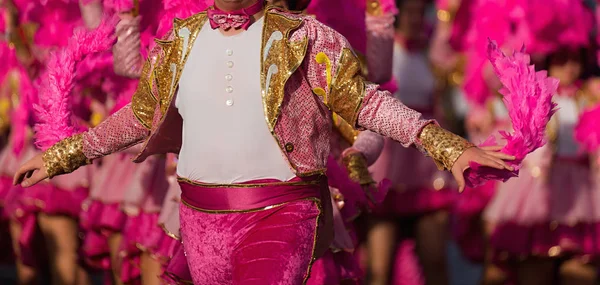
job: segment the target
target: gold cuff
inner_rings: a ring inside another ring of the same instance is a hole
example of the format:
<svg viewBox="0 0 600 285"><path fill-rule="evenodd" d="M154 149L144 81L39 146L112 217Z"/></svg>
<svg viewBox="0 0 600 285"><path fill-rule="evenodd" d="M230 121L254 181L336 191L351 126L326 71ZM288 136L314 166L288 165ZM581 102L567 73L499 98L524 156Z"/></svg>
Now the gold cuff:
<svg viewBox="0 0 600 285"><path fill-rule="evenodd" d="M82 134L78 134L60 141L44 152L43 157L44 165L46 169L48 177L51 178L55 176L72 172L81 166L92 163L83 153L83 138Z"/></svg>
<svg viewBox="0 0 600 285"><path fill-rule="evenodd" d="M352 153L343 157L342 162L346 168L349 174L350 180L357 182L362 185L369 185L375 183L370 174L368 168L366 160L364 156L360 153Z"/></svg>
<svg viewBox="0 0 600 285"><path fill-rule="evenodd" d="M428 155L432 157L440 170L451 170L456 161L466 149L473 147L474 145L463 138L448 131L434 124L430 124L425 126L419 135L419 141L421 142L422 148L426 151Z"/></svg>

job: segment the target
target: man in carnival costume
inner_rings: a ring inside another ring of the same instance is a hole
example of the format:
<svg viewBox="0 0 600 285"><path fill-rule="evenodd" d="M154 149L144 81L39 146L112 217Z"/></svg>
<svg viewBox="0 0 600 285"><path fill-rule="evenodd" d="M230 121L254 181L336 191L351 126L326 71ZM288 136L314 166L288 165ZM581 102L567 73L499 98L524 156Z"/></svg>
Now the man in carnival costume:
<svg viewBox="0 0 600 285"><path fill-rule="evenodd" d="M500 148L478 149L460 137L446 131L407 107L374 84L366 82L361 75L359 60L345 39L336 32L310 17L287 12L255 0L215 0L214 6L187 19L174 21L173 29L153 50L144 66L138 88L131 103L91 130L60 141L44 153L24 164L15 176L15 182L28 187L46 178L70 172L98 158L144 142L143 149L134 161L139 162L153 154L169 152L179 153L178 174L182 192L181 223L182 240L195 284L302 284L309 277L312 262L324 253L331 241L331 206L325 173L332 127L331 118L333 112L352 125L390 137L408 147L414 146L433 158L439 166L451 171L462 187L464 183L463 173L471 161L494 168L513 170L504 161L513 157L497 152Z"/></svg>

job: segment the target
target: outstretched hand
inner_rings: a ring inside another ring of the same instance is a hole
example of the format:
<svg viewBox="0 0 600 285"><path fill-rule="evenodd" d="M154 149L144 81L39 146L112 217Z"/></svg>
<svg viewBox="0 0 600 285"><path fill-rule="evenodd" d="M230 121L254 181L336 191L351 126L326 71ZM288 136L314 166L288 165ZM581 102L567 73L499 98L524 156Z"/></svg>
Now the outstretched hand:
<svg viewBox="0 0 600 285"><path fill-rule="evenodd" d="M42 154L38 154L20 167L15 174L13 180L13 185L17 186L19 184L23 187L29 187L34 185L38 183L47 178L48 178L47 171L42 158Z"/></svg>
<svg viewBox="0 0 600 285"><path fill-rule="evenodd" d="M474 162L481 165L498 169L505 169L512 172L514 168L506 163L506 161L511 161L515 159L515 157L501 152L502 146L489 146L480 148L474 147L465 150L461 156L457 160L453 166L451 171L458 184L459 192L463 191L465 187L464 171L470 167L470 163Z"/></svg>

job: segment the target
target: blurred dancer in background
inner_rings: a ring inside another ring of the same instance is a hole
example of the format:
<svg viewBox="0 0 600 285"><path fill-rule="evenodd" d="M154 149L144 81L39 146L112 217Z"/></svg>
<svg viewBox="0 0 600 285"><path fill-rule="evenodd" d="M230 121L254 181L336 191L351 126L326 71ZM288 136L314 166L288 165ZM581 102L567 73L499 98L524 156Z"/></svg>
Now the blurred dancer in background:
<svg viewBox="0 0 600 285"><path fill-rule="evenodd" d="M386 140L383 152L377 161L370 169L376 181L390 179L393 185L382 207L377 224L372 228L369 237L369 248L372 276L371 284L388 284L392 275L396 246L401 236L415 236L415 250L421 265L427 284L447 284L448 280L446 261L446 248L449 217L448 213L456 196L456 188L448 174L438 170L436 166L414 149L407 149L391 140ZM436 81L427 56L428 39L430 34L425 18L427 2L420 0L397 1L399 12L396 22L396 38L394 50L393 67L394 77L397 81L398 90L394 95L410 107L420 111L425 117L438 119L442 123L442 115L436 112L439 102L436 93Z"/></svg>

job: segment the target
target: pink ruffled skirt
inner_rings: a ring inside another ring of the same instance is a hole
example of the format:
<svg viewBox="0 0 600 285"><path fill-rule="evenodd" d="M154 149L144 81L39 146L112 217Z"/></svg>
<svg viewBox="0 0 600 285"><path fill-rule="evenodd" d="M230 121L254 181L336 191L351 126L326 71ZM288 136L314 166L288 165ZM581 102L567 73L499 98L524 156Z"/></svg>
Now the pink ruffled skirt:
<svg viewBox="0 0 600 285"><path fill-rule="evenodd" d="M140 215L130 218L125 225L124 237L121 246L121 255L123 259L121 279L124 283L130 283L138 279L140 275L139 258L142 252L149 252L151 256L164 265L163 268L172 260L180 244L178 240L168 236L158 223L159 213L150 214L146 213L141 213Z"/></svg>
<svg viewBox="0 0 600 285"><path fill-rule="evenodd" d="M491 244L496 253L496 258L503 259L513 256L539 256L554 257L564 255L572 255L583 256L587 258L598 258L600 254L600 212L596 209L600 208L600 186L591 182L587 158L579 161L560 159L555 160L548 174L547 184L537 167L523 169L519 177L511 180L500 186L496 195L485 212L485 220L495 226L491 239Z"/></svg>
<svg viewBox="0 0 600 285"><path fill-rule="evenodd" d="M118 232L122 232L127 221L128 217L121 209L119 204L115 203L109 204L105 204L99 201L88 200L83 205L80 217L80 226L85 235L82 247L82 253L84 258L89 266L95 269L106 270L111 270L110 252L108 242L108 237L111 233Z"/></svg>
<svg viewBox="0 0 600 285"><path fill-rule="evenodd" d="M103 270L111 270L110 252L108 242L108 236L114 233L118 233L123 232L126 223L129 218L122 209L122 203L125 191L133 176L135 166L130 160L131 155L119 153L105 157L100 161L96 161L92 168L91 185L89 198L83 203L82 210L80 214L80 225L85 235L82 248L82 254L88 265L93 268Z"/></svg>
<svg viewBox="0 0 600 285"><path fill-rule="evenodd" d="M37 230L37 215L41 210L44 205L42 198L48 193L53 191L53 187L47 183L41 183L25 189L19 186L12 187L9 191L6 197L6 202L4 210L6 215L12 220L20 224L22 228L21 236L19 238L18 242L20 254L19 258L23 264L30 266L38 266L39 254L36 247L36 237L39 233Z"/></svg>

